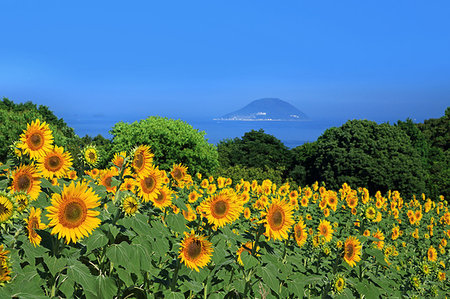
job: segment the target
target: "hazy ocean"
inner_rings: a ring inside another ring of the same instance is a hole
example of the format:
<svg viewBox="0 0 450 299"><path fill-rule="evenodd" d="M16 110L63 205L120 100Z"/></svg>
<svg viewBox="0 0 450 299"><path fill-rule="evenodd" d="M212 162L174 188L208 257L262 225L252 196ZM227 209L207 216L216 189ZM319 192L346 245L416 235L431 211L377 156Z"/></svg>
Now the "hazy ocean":
<svg viewBox="0 0 450 299"><path fill-rule="evenodd" d="M189 124L195 129L206 132L205 138L211 143L216 144L220 141L229 138L242 137L244 133L253 129L256 130L263 129L265 133L273 135L290 148L296 147L305 143L314 141L328 128L342 125L346 121L334 120L317 120L295 121L218 121L210 119L181 119ZM81 137L87 134L93 137L100 134L108 138L112 136L108 133L117 121L133 122L137 119L127 119L122 116L120 120L113 117L93 117L66 117L64 118L68 125L74 128L75 132Z"/></svg>

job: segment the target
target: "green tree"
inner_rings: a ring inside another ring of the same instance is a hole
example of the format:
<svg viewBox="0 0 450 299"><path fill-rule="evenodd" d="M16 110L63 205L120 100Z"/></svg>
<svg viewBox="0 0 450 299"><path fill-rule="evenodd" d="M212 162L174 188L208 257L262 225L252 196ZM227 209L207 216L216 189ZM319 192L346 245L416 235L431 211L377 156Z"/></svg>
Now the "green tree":
<svg viewBox="0 0 450 299"><path fill-rule="evenodd" d="M155 156L153 161L162 169L169 170L174 163L182 163L188 167L188 171L192 174L198 172L206 174L212 173L218 166L218 154L215 146L207 142L204 137L205 132L195 129L187 123L181 120L175 120L157 116L152 116L138 122L128 123L120 122L115 124L110 132L112 136L112 152L126 151L128 152L138 145L143 144L151 146L151 149Z"/></svg>
<svg viewBox="0 0 450 299"><path fill-rule="evenodd" d="M240 138L229 139L222 141L218 144L219 161L224 168L237 165L242 166L262 169L266 168L275 169L288 169L292 160L290 151L280 140L273 136L265 133L263 129L257 130L259 131L252 130L246 133Z"/></svg>
<svg viewBox="0 0 450 299"><path fill-rule="evenodd" d="M48 123L54 137L55 145L67 147L75 146L77 137L73 129L66 124L62 118L56 117L48 107L41 105L37 106L31 102L21 103L17 104L7 98L3 98L0 104L0 162L6 162L9 151L9 146L20 139L19 137L27 127L27 123L30 123L35 120L39 119Z"/></svg>
<svg viewBox="0 0 450 299"><path fill-rule="evenodd" d="M311 157L314 162L313 166L309 171L316 175L318 181L325 181L329 188L338 189L345 181L354 187L366 185L371 193L379 190L383 193L390 189L397 190L408 196L425 192L424 171L420 155L413 145L410 138L401 128L384 123L379 125L374 122L365 120L353 120L347 122L339 128L332 128L325 131L323 135L318 138L316 150Z"/></svg>

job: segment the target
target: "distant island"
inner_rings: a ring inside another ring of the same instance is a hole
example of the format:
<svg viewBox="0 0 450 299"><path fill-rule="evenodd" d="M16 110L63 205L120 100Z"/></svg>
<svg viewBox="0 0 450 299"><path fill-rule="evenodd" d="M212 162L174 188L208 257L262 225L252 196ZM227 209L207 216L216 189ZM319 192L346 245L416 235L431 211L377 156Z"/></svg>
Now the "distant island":
<svg viewBox="0 0 450 299"><path fill-rule="evenodd" d="M295 107L287 102L277 98L264 98L253 101L241 109L231 113L229 113L219 118L214 118L214 120L237 121L301 121L309 119L305 114Z"/></svg>

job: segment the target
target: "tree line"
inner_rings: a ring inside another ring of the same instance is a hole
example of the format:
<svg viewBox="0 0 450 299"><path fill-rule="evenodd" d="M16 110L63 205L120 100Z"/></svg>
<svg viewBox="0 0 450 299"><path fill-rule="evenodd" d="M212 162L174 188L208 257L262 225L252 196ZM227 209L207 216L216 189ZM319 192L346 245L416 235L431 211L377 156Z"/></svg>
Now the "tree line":
<svg viewBox="0 0 450 299"><path fill-rule="evenodd" d="M329 189L338 189L345 182L353 187L364 186L372 193L379 190L383 193L389 190L397 190L406 196L424 193L430 197L444 195L447 199L450 194L450 154L448 150L450 140L450 107L447 108L443 116L439 118L426 120L422 123L415 123L410 119L393 124L385 123L380 124L367 120L350 120L341 126L329 128L315 141L290 149L275 137L260 130L253 130L246 133L240 138L222 140L216 147L205 140L205 132L197 130L184 121L154 116L131 123L117 122L110 131L112 138L108 139L100 135L79 137L62 119L57 117L45 106L38 106L30 102L17 104L5 98L0 103L0 161L5 163L9 156L14 156L10 146L31 121L38 118L49 123L55 137L55 144L66 147L73 155L75 169L83 169L82 158L82 150L87 145L95 145L99 152L101 160L97 167L102 168L107 167L115 152L129 151L139 144L149 144L155 155L155 162L163 169L170 169L174 163L182 163L189 167L191 174L198 172L208 175L231 177L234 181L242 179L262 181L267 178L278 184L287 182L295 186L312 185L315 181L324 182Z"/></svg>

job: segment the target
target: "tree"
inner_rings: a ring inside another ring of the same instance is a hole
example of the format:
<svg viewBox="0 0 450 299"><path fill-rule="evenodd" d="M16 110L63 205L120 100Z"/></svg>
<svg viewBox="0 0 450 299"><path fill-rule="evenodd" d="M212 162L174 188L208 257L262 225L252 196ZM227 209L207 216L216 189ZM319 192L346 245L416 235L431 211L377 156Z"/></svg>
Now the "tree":
<svg viewBox="0 0 450 299"><path fill-rule="evenodd" d="M314 162L312 167L309 171L317 175L317 180L326 182L329 188L337 189L345 182L352 186L366 186L372 193L379 190L383 193L389 190L398 190L408 196L424 192L425 188L424 178L425 174L420 155L413 145L408 135L399 127L384 123L379 125L374 122L365 120L353 120L347 122L339 128L332 128L325 131L323 135L318 138L316 150L311 157Z"/></svg>
<svg viewBox="0 0 450 299"><path fill-rule="evenodd" d="M279 140L275 137L269 134L266 134L262 128L258 131L252 130L244 134L242 138L228 139L219 143L218 146L219 160L222 167L236 166L237 165L263 169L266 167L273 169L287 169L291 162L291 154L288 148Z"/></svg>
<svg viewBox="0 0 450 299"><path fill-rule="evenodd" d="M217 150L215 146L211 144L204 138L205 132L195 129L190 125L183 121L170 119L157 116L152 116L138 122L128 123L120 122L115 124L110 132L113 136L112 141L112 152L127 151L128 153L135 147L141 144L149 145L154 155L154 161L161 169L170 170L174 163L182 163L188 167L188 171L192 174L198 172L208 174L214 171L219 166Z"/></svg>

